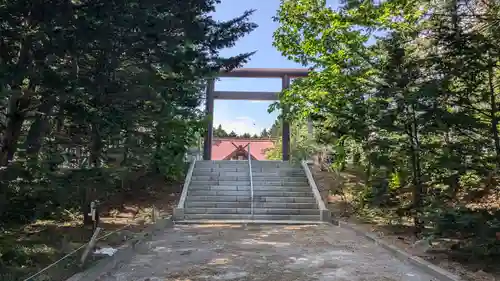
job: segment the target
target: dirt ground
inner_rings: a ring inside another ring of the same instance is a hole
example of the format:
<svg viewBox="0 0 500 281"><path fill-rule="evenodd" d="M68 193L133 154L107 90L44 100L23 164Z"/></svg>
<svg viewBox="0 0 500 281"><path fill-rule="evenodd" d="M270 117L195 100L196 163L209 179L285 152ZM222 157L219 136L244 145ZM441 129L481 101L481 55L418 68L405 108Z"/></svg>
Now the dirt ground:
<svg viewBox="0 0 500 281"><path fill-rule="evenodd" d="M3 260L10 260L11 264L4 265L0 264L0 280L7 281L22 280L78 248L88 242L92 234L92 229L84 228L81 222L81 217L75 216L63 221L40 221L27 225L21 226L13 230L5 230L0 233L0 245L3 245L1 254ZM154 206L158 215L163 216L170 214L180 195L182 187L180 183L169 184L159 181L147 191L114 196L112 201L104 202L101 207L101 222L99 226L102 230L98 237L105 237L97 243L96 248L109 247L116 247L123 244L137 233L140 232L152 222L152 211ZM32 281L51 281L64 280L80 270L79 262L83 249L78 251L37 277ZM91 255L86 263L90 265L100 257Z"/></svg>
<svg viewBox="0 0 500 281"><path fill-rule="evenodd" d="M329 280L348 281L438 281L410 265L402 262L380 247L349 230L329 225L292 226L272 225L177 225L154 236L152 240L138 248L131 260L118 266L104 277L99 278L100 281L150 281L157 280L168 281L181 280L202 281L206 280L273 281L325 281Z"/></svg>
<svg viewBox="0 0 500 281"><path fill-rule="evenodd" d="M465 280L474 281L495 281L500 280L500 271L492 272L486 272L484 263L471 260L466 262L454 260L447 248L428 250L418 246L417 240L414 235L413 229L410 222L389 223L388 222L375 216L369 217L364 214L355 213L354 209L347 194L341 195L345 186L352 186L361 185L362 181L352 173L348 173L334 174L330 172L322 171L315 167L312 168L313 175L323 198L334 215L337 218L350 223L359 229L375 234L381 239L392 244L409 253L422 258L461 277Z"/></svg>

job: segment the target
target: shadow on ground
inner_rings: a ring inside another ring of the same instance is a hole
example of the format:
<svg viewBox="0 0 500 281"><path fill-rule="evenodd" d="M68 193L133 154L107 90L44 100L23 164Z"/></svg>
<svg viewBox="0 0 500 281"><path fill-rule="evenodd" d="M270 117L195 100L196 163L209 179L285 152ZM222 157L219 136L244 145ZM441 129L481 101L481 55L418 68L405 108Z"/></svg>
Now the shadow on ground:
<svg viewBox="0 0 500 281"><path fill-rule="evenodd" d="M92 229L82 226L80 217L73 217L75 219L66 221L40 221L24 226L18 226L9 230L3 230L0 234L0 280L5 281L22 280L77 249L89 241L92 234ZM163 214L170 214L180 195L181 187L179 183L165 187L165 183L160 182L150 190L117 196L103 205L100 226L103 230L100 237L112 232L119 230L116 234L110 235L98 243L97 247L106 246L117 247L141 231L151 223L151 206L155 205L159 212ZM80 250L37 277L32 281L51 281L64 280L80 270L79 260L84 250ZM90 257L87 264L91 264L98 257Z"/></svg>

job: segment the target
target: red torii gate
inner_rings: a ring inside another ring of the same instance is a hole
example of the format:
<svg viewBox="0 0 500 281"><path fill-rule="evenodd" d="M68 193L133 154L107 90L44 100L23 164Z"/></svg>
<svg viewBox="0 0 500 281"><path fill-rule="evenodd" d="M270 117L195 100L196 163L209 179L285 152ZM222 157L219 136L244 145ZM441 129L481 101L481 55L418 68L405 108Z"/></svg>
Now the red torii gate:
<svg viewBox="0 0 500 281"><path fill-rule="evenodd" d="M215 91L215 79L210 79L207 81L206 98L206 113L208 117L208 126L207 134L205 135L203 156L204 160L211 160L213 133L213 121L214 99L237 100L278 100L279 92L259 92L237 91ZM291 69L269 68L242 68L227 72L221 72L219 77L255 78L282 78L282 89L287 89L290 85L290 79L295 78L305 77L309 74L309 69ZM283 135L282 148L282 160L287 162L290 158L290 125L288 121L283 120L282 135Z"/></svg>

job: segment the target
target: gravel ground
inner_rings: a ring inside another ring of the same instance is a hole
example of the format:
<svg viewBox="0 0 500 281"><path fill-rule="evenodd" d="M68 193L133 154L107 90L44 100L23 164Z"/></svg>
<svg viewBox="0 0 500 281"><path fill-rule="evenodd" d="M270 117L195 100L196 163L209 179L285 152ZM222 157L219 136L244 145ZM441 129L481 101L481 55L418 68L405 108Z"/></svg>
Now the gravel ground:
<svg viewBox="0 0 500 281"><path fill-rule="evenodd" d="M188 281L222 280L313 281L334 280L365 281L437 281L413 267L398 260L382 248L348 230L328 225L311 226L241 225L177 225L155 236L151 241L138 248L136 254L129 263L121 265L116 271L101 279L105 281Z"/></svg>

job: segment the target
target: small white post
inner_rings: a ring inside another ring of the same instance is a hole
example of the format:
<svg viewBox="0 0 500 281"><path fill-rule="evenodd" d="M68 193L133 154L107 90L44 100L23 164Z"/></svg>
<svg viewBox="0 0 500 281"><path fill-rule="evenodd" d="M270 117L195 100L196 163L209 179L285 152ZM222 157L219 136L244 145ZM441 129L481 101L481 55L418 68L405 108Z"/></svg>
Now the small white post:
<svg viewBox="0 0 500 281"><path fill-rule="evenodd" d="M308 119L308 131L309 139L312 139L313 137L313 124L311 119L309 117Z"/></svg>
<svg viewBox="0 0 500 281"><path fill-rule="evenodd" d="M154 204L152 207L152 223L156 223L157 219L157 210Z"/></svg>

